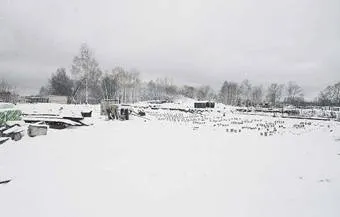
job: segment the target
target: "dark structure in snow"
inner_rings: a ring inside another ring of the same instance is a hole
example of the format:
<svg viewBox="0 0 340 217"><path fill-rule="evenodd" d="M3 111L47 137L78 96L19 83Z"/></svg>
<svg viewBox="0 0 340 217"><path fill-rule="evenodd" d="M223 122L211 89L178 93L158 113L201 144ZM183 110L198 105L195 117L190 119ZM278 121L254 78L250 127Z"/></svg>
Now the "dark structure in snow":
<svg viewBox="0 0 340 217"><path fill-rule="evenodd" d="M68 98L69 97L65 96L49 95L47 96L28 96L24 97L21 99L21 103L52 103L63 104L67 104L68 102Z"/></svg>
<svg viewBox="0 0 340 217"><path fill-rule="evenodd" d="M28 96L26 97L25 98L25 102L28 103L47 103L49 102L49 98L48 97L36 96Z"/></svg>
<svg viewBox="0 0 340 217"><path fill-rule="evenodd" d="M31 137L33 137L43 135L47 135L48 127L47 125L37 124L32 124L28 126L27 134Z"/></svg>
<svg viewBox="0 0 340 217"><path fill-rule="evenodd" d="M117 99L105 99L101 101L101 115L109 115L107 114L108 108L109 110L112 105L116 105L120 104L120 101Z"/></svg>
<svg viewBox="0 0 340 217"><path fill-rule="evenodd" d="M209 108L215 108L215 103L213 102L195 102L194 104L194 108L198 108L202 109Z"/></svg>

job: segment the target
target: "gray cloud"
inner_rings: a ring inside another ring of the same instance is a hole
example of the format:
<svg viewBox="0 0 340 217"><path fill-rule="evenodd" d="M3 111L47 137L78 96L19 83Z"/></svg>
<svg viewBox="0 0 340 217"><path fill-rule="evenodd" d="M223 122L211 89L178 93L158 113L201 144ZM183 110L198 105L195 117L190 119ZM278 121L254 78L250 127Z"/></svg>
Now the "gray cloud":
<svg viewBox="0 0 340 217"><path fill-rule="evenodd" d="M148 0L144 1L132 0L121 1L107 0L61 0L57 1L47 0L0 0L0 75L10 77L23 92L36 91L57 67L68 67L82 42L87 42L95 51L96 56L103 68L109 69L117 65L138 69L145 78L154 78L158 76L168 76L181 83L210 84L217 88L225 79L240 81L246 78L256 83L273 82L283 82L294 80L303 85L310 96L328 84L340 80L340 64L338 60L340 55L340 27L337 22L340 18L340 2L336 0L288 0L284 1L262 0L227 0Z"/></svg>

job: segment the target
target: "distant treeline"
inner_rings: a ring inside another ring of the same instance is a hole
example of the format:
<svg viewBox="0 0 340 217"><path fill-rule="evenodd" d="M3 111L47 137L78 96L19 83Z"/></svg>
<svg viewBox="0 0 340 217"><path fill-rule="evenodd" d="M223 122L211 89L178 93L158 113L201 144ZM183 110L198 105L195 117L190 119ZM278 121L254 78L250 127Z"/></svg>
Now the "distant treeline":
<svg viewBox="0 0 340 217"><path fill-rule="evenodd" d="M19 95L17 93L15 86L11 85L7 80L3 79L1 79L0 82L0 102L14 102L18 101Z"/></svg>
<svg viewBox="0 0 340 217"><path fill-rule="evenodd" d="M142 81L139 72L135 70L128 71L120 66L108 71L103 71L96 60L92 51L86 44L82 44L78 55L73 58L69 74L65 68L59 68L53 73L45 86L41 87L39 95L43 96L50 95L57 95L68 96L70 103L98 103L103 99L116 99L123 103L130 103L148 100L172 100L179 96L183 96L199 100L221 102L227 105L252 106L250 105L267 104L273 106L288 104L298 106L312 105L331 106L340 106L340 82L332 86L325 88L314 101L305 102L303 90L297 83L291 81L285 84L273 83L267 86L259 85L253 85L250 81L245 80L240 83L229 81L224 81L222 86L219 91L215 91L208 85L204 85L196 87L188 85L180 86L175 85L170 78L159 78L155 80L147 81ZM0 92L14 92L4 80L0 84Z"/></svg>

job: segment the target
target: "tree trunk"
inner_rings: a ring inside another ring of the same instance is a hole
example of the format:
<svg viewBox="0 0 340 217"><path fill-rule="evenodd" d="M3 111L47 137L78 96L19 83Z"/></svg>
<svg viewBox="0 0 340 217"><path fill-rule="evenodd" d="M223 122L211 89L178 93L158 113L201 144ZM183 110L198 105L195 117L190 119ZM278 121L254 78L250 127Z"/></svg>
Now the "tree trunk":
<svg viewBox="0 0 340 217"><path fill-rule="evenodd" d="M86 84L85 91L86 91L85 96L85 103L88 104L88 78L86 78L85 84L86 82L85 86Z"/></svg>

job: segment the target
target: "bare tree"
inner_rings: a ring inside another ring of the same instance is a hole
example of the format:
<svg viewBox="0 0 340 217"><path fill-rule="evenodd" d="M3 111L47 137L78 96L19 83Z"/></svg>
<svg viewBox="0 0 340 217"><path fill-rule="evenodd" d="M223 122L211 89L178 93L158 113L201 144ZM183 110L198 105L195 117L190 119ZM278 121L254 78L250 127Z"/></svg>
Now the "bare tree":
<svg viewBox="0 0 340 217"><path fill-rule="evenodd" d="M197 93L197 99L200 100L211 100L211 95L212 97L211 93L213 93L213 91L210 86L206 85L204 86L202 86L198 88Z"/></svg>
<svg viewBox="0 0 340 217"><path fill-rule="evenodd" d="M183 96L194 99L195 97L196 99L197 92L196 88L192 86L184 85L182 88L181 92Z"/></svg>
<svg viewBox="0 0 340 217"><path fill-rule="evenodd" d="M0 92L14 92L14 87L8 83L8 81L4 79L1 79L0 84Z"/></svg>
<svg viewBox="0 0 340 217"><path fill-rule="evenodd" d="M329 105L328 106L332 104L332 98L330 88L331 90L331 86L328 86L325 90L321 91L318 98L318 102L321 106L325 106Z"/></svg>
<svg viewBox="0 0 340 217"><path fill-rule="evenodd" d="M223 84L219 93L219 98L222 103L227 104L228 104L228 94L227 96L228 86L229 84L226 80Z"/></svg>
<svg viewBox="0 0 340 217"><path fill-rule="evenodd" d="M140 99L141 83L140 74L137 70L133 70L131 73L131 80L130 84L131 88L130 93L131 91L131 102L134 102L132 103L139 101Z"/></svg>
<svg viewBox="0 0 340 217"><path fill-rule="evenodd" d="M141 98L140 94L141 90L141 84L140 75L138 71L136 70L132 70L132 72L130 72L121 67L115 67L110 75L106 75L103 80L106 83L102 83L102 87L104 92L104 94L107 90L107 86L115 86L110 89L115 92L111 94L111 95L116 98L125 103L135 102L139 100Z"/></svg>
<svg viewBox="0 0 340 217"><path fill-rule="evenodd" d="M118 94L120 101L125 103L129 101L128 98L128 91L130 87L131 80L131 76L130 73L121 67L116 67L113 71L115 72L118 85L119 94Z"/></svg>
<svg viewBox="0 0 340 217"><path fill-rule="evenodd" d="M49 95L51 91L50 92L50 88L47 84L46 86L42 86L39 91L39 95L42 96L48 96Z"/></svg>
<svg viewBox="0 0 340 217"><path fill-rule="evenodd" d="M157 78L155 82L156 84L156 90L157 98L160 100L168 100L168 99L172 97L170 97L167 92L167 88L171 86L172 86L172 79L166 78L167 77L163 78Z"/></svg>
<svg viewBox="0 0 340 217"><path fill-rule="evenodd" d="M166 94L169 99L172 99L179 94L179 91L177 86L172 84L168 86L165 89Z"/></svg>
<svg viewBox="0 0 340 217"><path fill-rule="evenodd" d="M339 82L335 84L333 88L333 101L335 105L340 106L340 82Z"/></svg>
<svg viewBox="0 0 340 217"><path fill-rule="evenodd" d="M303 101L303 91L301 87L297 84L295 82L289 81L286 86L286 97L285 101L288 103L295 105Z"/></svg>
<svg viewBox="0 0 340 217"><path fill-rule="evenodd" d="M118 91L118 84L116 79L115 78L114 74L112 74L106 73L102 78L101 83L102 91L105 99L116 99Z"/></svg>
<svg viewBox="0 0 340 217"><path fill-rule="evenodd" d="M267 99L273 106L277 105L278 101L280 101L281 97L282 97L282 93L284 85L275 83L273 83L268 87L267 94Z"/></svg>
<svg viewBox="0 0 340 217"><path fill-rule="evenodd" d="M263 98L263 88L260 84L260 86L256 86L252 88L251 97L251 101L255 104L260 104L262 102Z"/></svg>
<svg viewBox="0 0 340 217"><path fill-rule="evenodd" d="M13 102L13 103L17 102L18 98L18 93L17 95L15 87L9 84L7 80L3 79L1 79L0 84L0 100L6 102Z"/></svg>
<svg viewBox="0 0 340 217"><path fill-rule="evenodd" d="M340 82L337 83L331 86L327 86L323 91L321 91L318 98L319 104L324 105L333 105L340 106Z"/></svg>
<svg viewBox="0 0 340 217"><path fill-rule="evenodd" d="M222 87L220 91L220 98L223 103L229 105L238 105L240 102L240 91L239 86L237 83L233 82L229 82L225 81L222 86Z"/></svg>
<svg viewBox="0 0 340 217"><path fill-rule="evenodd" d="M98 63L94 57L93 53L90 49L86 44L82 44L81 46L79 55L74 57L71 71L74 79L77 81L84 81L85 83L85 102L88 103L89 94L90 95L98 101L101 96L100 80L102 73L99 67Z"/></svg>
<svg viewBox="0 0 340 217"><path fill-rule="evenodd" d="M249 79L248 81L247 79L243 81L240 86L240 95L242 102L246 104L247 105L249 105L251 100L252 90L252 86L249 81Z"/></svg>
<svg viewBox="0 0 340 217"><path fill-rule="evenodd" d="M145 85L145 89L143 97L144 100L155 100L157 98L156 89L156 83L152 80L150 81Z"/></svg>

